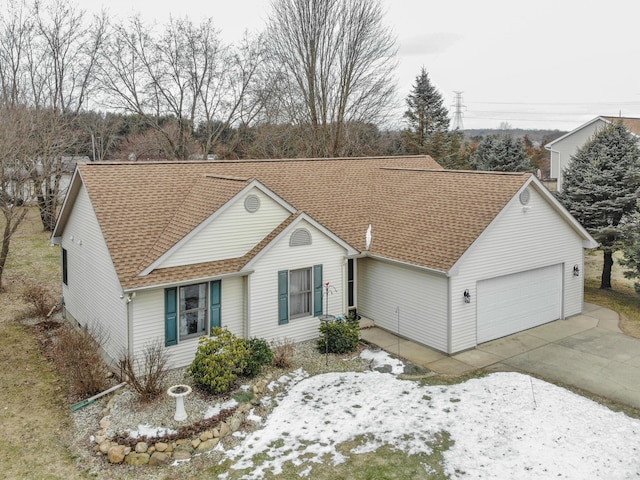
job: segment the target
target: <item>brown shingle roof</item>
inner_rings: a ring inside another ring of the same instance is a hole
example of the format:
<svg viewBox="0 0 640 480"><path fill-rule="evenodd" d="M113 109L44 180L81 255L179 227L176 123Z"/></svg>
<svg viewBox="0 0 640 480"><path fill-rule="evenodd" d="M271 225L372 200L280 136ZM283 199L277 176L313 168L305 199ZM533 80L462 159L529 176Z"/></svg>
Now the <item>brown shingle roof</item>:
<svg viewBox="0 0 640 480"><path fill-rule="evenodd" d="M447 272L530 176L523 173L510 174L479 172L445 171L428 156L337 159L257 160L209 162L100 163L79 164L79 171L88 191L122 285L126 289L236 272L296 216L292 216L243 258L156 270L144 278L137 275L255 178L298 210L307 214L358 250L365 251L365 231L372 224L373 240L369 251L373 254Z"/></svg>
<svg viewBox="0 0 640 480"><path fill-rule="evenodd" d="M605 119L611 122L622 122L623 126L636 135L640 136L640 118L628 117L603 116L602 116Z"/></svg>

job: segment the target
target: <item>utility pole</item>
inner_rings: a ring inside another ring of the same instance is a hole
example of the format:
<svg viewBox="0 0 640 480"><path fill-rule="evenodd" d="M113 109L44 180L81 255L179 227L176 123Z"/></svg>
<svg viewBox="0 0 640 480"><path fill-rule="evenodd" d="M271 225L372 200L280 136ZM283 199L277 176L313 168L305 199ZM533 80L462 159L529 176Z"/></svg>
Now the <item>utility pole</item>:
<svg viewBox="0 0 640 480"><path fill-rule="evenodd" d="M453 122L453 129L464 130L462 116L463 118L463 110L466 106L462 102L462 91L453 91L456 95L455 100L455 104L451 106L455 108Z"/></svg>

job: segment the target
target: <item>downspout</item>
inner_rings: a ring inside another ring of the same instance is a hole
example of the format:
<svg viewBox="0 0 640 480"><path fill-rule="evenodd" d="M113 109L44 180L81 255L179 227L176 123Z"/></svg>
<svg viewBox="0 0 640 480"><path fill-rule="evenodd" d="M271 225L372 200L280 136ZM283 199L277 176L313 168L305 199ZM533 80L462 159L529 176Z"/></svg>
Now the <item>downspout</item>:
<svg viewBox="0 0 640 480"><path fill-rule="evenodd" d="M131 311L133 307L131 304L132 301L135 297L137 293L133 292L128 294L122 294L120 298L123 298L125 302L126 324L126 335L127 355L131 355L133 349L131 328L132 330L131 319Z"/></svg>

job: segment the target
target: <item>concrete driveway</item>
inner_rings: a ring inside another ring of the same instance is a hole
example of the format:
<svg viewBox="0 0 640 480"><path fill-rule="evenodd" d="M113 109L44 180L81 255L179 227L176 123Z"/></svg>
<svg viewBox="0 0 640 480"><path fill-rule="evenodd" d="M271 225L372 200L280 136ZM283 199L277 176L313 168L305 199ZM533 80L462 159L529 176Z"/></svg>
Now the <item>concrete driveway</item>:
<svg viewBox="0 0 640 480"><path fill-rule="evenodd" d="M564 320L560 320L480 345L475 349L449 356L403 339L376 327L361 329L361 335L363 339L411 362L441 374L458 375L481 368L491 371L519 371L536 374L583 389L601 396L615 400L640 409L640 340L624 335L618 328L619 317L616 312L596 305L585 303L582 314Z"/></svg>

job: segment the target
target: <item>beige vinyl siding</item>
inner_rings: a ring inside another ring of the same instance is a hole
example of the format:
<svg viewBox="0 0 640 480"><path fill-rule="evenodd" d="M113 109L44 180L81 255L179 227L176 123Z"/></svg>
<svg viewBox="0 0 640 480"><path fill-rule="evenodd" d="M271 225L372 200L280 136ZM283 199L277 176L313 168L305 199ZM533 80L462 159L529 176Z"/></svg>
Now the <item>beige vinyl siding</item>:
<svg viewBox="0 0 640 480"><path fill-rule="evenodd" d="M526 271L558 264L564 264L563 277L564 290L562 310L564 317L581 313L583 298L583 277L574 277L572 268L576 263L583 273L583 253L582 240L579 236L562 217L554 212L552 207L534 188L529 187L531 195L528 209L524 209L517 197L511 200L505 209L479 238L460 261L451 280L451 294L452 342L449 354L476 347L476 301L477 297L476 282L505 275ZM467 304L463 302L463 293L466 288L471 292L471 303Z"/></svg>
<svg viewBox="0 0 640 480"><path fill-rule="evenodd" d="M68 285L62 284L62 292L67 312L79 323L92 329L99 329L107 336L105 350L112 359L116 359L127 345L126 316L126 303L121 297L122 289L116 274L105 242L88 195L83 185L80 190L62 236L61 246L67 250Z"/></svg>
<svg viewBox="0 0 640 480"><path fill-rule="evenodd" d="M249 308L250 322L249 336L263 338L269 340L279 340L288 339L297 342L318 338L319 319L312 316L290 319L288 324L278 325L278 270L294 270L323 264L323 282L328 282L336 289L329 297L329 313L336 316L344 314L343 295L343 265L345 261L345 250L306 221L301 221L278 240L253 266L255 272L248 278L251 292ZM311 233L312 245L289 247L290 235L298 228L305 228ZM327 312L325 306L322 312Z"/></svg>
<svg viewBox="0 0 640 480"><path fill-rule="evenodd" d="M358 313L374 321L376 325L404 337L441 351L447 351L447 278L430 273L424 270L369 258L358 259ZM398 322L398 308L400 316L400 322Z"/></svg>
<svg viewBox="0 0 640 480"><path fill-rule="evenodd" d="M216 218L190 238L165 260L160 266L162 268L238 257L245 254L272 231L289 216L289 212L283 207L259 189L254 187L247 194L240 197ZM245 198L250 195L256 195L260 200L260 207L255 213L249 213L245 208L244 204Z"/></svg>
<svg viewBox="0 0 640 480"><path fill-rule="evenodd" d="M165 334L164 288L137 292L131 304L131 311L133 339L133 356L140 359L146 345L158 338L164 346ZM231 277L222 279L221 288L222 295L221 302L221 326L227 328L237 336L244 337L244 306L243 283L242 277ZM165 347L169 357L170 368L174 368L188 366L194 358L198 345L199 338L192 338L181 341L176 345Z"/></svg>

